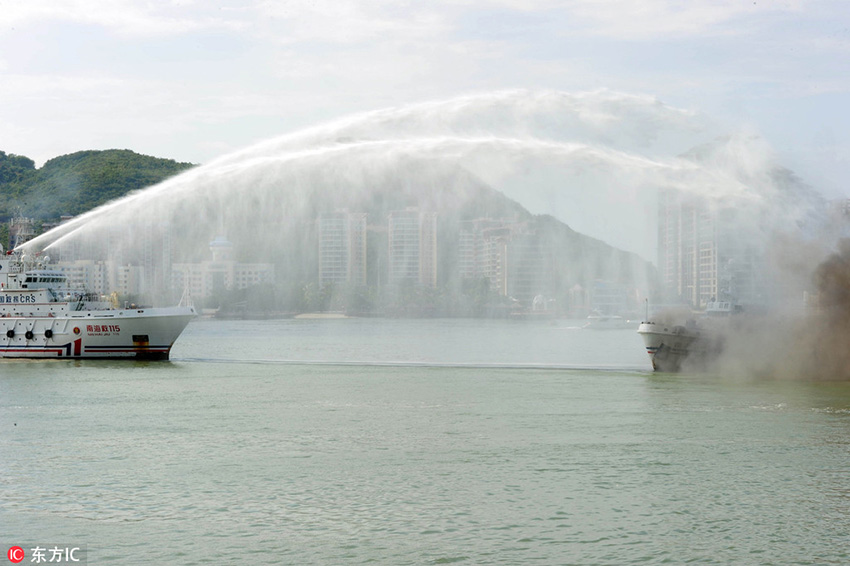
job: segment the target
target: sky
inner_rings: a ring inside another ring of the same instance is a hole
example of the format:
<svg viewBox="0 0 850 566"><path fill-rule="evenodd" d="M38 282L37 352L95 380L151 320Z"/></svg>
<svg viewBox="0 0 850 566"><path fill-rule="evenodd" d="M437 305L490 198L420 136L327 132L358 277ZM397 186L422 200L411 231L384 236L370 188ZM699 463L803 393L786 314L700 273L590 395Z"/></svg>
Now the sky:
<svg viewBox="0 0 850 566"><path fill-rule="evenodd" d="M758 132L779 156L780 161L829 198L850 195L846 180L850 174L850 13L844 0L688 0L431 0L425 3L402 0L174 0L170 1L102 0L0 0L0 150L33 158L39 166L52 157L85 149L130 149L145 154L202 164L258 142L360 113L510 89L550 90L577 93L600 90L642 97L697 115L721 132L742 129Z"/></svg>

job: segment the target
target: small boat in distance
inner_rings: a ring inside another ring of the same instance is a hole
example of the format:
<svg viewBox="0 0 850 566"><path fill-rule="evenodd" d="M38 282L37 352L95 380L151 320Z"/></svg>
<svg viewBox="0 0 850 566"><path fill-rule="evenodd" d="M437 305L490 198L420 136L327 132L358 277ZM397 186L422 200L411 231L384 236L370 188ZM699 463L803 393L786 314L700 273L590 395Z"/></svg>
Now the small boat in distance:
<svg viewBox="0 0 850 566"><path fill-rule="evenodd" d="M634 320L627 319L618 315L607 315L595 313L588 316L585 323L582 328L593 330L609 330L634 329L638 327L638 323Z"/></svg>
<svg viewBox="0 0 850 566"><path fill-rule="evenodd" d="M156 360L167 360L174 343L196 313L193 306L181 306L158 308L119 308L114 300L79 289L70 288L65 273L48 268L49 258L12 252L0 259L0 358L126 358Z"/></svg>

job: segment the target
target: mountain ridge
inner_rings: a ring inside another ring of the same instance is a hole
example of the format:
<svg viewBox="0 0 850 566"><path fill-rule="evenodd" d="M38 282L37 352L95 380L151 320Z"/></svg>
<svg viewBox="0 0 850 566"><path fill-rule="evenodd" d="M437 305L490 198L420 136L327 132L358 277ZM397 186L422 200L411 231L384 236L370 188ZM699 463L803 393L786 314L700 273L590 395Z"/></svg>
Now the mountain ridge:
<svg viewBox="0 0 850 566"><path fill-rule="evenodd" d="M76 215L137 190L142 189L191 168L194 164L140 154L127 149L112 149L108 150L83 150L51 158L39 169L30 158L0 151L0 218L7 218L19 212L26 216L41 220L55 219L62 215Z"/></svg>

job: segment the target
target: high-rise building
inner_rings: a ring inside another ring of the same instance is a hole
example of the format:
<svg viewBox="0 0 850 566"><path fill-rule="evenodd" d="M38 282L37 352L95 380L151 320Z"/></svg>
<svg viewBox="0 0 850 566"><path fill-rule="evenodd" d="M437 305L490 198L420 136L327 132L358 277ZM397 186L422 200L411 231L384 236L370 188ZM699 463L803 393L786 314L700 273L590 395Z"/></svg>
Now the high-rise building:
<svg viewBox="0 0 850 566"><path fill-rule="evenodd" d="M240 263L235 261L232 254L233 244L222 236L218 236L210 244L211 260L198 263L176 263L171 266L172 287L177 296L187 290L193 298L203 298L211 296L220 291L236 289L245 289L262 283L274 283L274 265L266 263Z"/></svg>
<svg viewBox="0 0 850 566"><path fill-rule="evenodd" d="M461 278L485 278L489 281L491 290L503 296L509 296L529 306L536 297L545 297L551 290L551 267L546 258L550 252L540 238L526 223L508 219L482 218L465 222L461 227L459 243L459 266Z"/></svg>
<svg viewBox="0 0 850 566"><path fill-rule="evenodd" d="M321 214L318 219L319 271L319 282L322 287L331 284L347 284L366 285L367 241L366 237L367 217L366 213L350 213L346 210Z"/></svg>
<svg viewBox="0 0 850 566"><path fill-rule="evenodd" d="M414 206L401 211L391 211L388 218L388 248L389 278L390 284L399 284L405 282L411 282L430 287L437 287L437 236L436 213L423 212Z"/></svg>
<svg viewBox="0 0 850 566"><path fill-rule="evenodd" d="M482 241L479 268L481 274L489 280L491 289L502 296L508 296L508 248L517 225L511 227L504 224L487 228L481 231Z"/></svg>
<svg viewBox="0 0 850 566"><path fill-rule="evenodd" d="M459 275L461 279L487 278L492 290L503 296L508 295L507 252L509 243L514 235L520 233L524 225L517 224L514 220L505 219L480 218L462 223L459 235L458 258Z"/></svg>
<svg viewBox="0 0 850 566"><path fill-rule="evenodd" d="M117 257L124 259L124 254L128 247L140 246L142 272L144 279L144 287L152 296L165 298L168 304L172 302L170 296L172 289L172 246L171 229L168 224L154 221L143 223L141 230L141 237L135 242L128 242L123 238L117 239L109 238L107 244L110 257Z"/></svg>
<svg viewBox="0 0 850 566"><path fill-rule="evenodd" d="M729 300L751 305L764 302L762 255L744 215L733 206L720 204L704 197L670 189L659 190L658 236L659 254L658 262L662 285L669 298L686 302L696 308L703 308L710 300Z"/></svg>
<svg viewBox="0 0 850 566"><path fill-rule="evenodd" d="M506 247L506 294L527 306L531 306L536 296L545 297L549 294L551 279L550 265L547 261L548 250L536 232L520 231L512 235Z"/></svg>
<svg viewBox="0 0 850 566"><path fill-rule="evenodd" d="M143 275L141 266L122 265L110 260L76 260L72 261L60 261L50 267L62 272L68 277L69 287L74 288L83 288L90 292L105 295L116 293L122 296L137 296L143 291L142 284Z"/></svg>

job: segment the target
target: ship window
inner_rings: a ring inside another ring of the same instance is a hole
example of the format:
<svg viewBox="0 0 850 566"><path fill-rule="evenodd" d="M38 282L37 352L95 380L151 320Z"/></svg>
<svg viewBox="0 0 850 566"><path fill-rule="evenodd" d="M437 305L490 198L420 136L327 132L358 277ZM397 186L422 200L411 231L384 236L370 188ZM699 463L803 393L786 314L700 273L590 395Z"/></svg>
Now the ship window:
<svg viewBox="0 0 850 566"><path fill-rule="evenodd" d="M33 282L33 278L31 277L27 277L25 280L26 284L27 283Z"/></svg>

